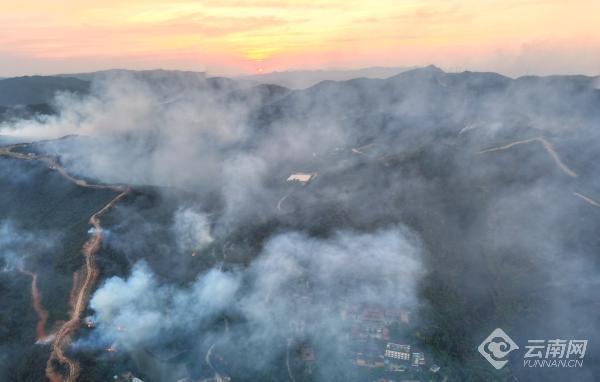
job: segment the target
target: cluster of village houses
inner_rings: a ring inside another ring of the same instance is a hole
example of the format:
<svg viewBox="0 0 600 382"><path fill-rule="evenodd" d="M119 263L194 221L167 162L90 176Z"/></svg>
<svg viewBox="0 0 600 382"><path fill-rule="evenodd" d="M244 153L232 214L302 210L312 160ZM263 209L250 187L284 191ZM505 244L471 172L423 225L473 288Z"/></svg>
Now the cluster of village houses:
<svg viewBox="0 0 600 382"><path fill-rule="evenodd" d="M354 345L353 362L356 366L375 369L383 369L389 372L402 373L409 371L420 371L427 368L433 373L437 373L440 367L432 363L426 357L425 353L421 351L410 343L402 342L400 338L390 338L390 329L391 325L408 325L410 321L410 313L406 311L364 307L353 307L344 312L345 318L351 320L352 324L350 339Z"/></svg>
<svg viewBox="0 0 600 382"><path fill-rule="evenodd" d="M410 313L406 311L390 310L368 307L353 306L343 310L341 319L349 323L350 330L347 336L349 343L349 362L360 368L383 372L388 375L397 377L392 379L380 378L373 382L396 382L419 381L413 377L423 372L430 376L439 372L440 367L436 365L421 351L417 347L398 338L393 338L390 333L390 327L394 325L406 326L410 325ZM315 355L312 347L306 346L301 349L302 358L308 366L315 361Z"/></svg>

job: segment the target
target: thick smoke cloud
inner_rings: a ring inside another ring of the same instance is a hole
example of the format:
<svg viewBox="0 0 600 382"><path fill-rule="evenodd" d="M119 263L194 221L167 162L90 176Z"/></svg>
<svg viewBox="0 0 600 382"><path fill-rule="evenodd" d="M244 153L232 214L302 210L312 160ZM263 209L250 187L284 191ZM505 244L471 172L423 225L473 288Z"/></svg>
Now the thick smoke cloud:
<svg viewBox="0 0 600 382"><path fill-rule="evenodd" d="M0 128L3 134L16 135L23 139L55 138L75 133L82 138L50 142L44 145L46 151L59 154L64 165L70 172L107 183L123 183L135 185L152 185L192 190L202 195L217 194L221 196L224 213L221 224L226 227L243 219L250 220L257 210L267 211L273 208L273 200L281 196L277 187L272 187L273 177L286 178L289 171L310 171L316 154L329 151L349 141L337 118L312 117L302 110L306 120L271 121L270 117L262 115L267 107L288 94L288 90L273 86L248 87L229 80L196 78L192 87L183 79L169 78L157 83L124 74L97 80L90 96L78 98L65 94L57 97L58 114L41 120L23 121Z"/></svg>
<svg viewBox="0 0 600 382"><path fill-rule="evenodd" d="M90 306L96 313L99 332L131 350L142 344L148 345L155 341L160 341L161 336L189 331L203 325L206 321L232 304L240 283L239 277L233 274L212 270L205 274L187 289L180 289L174 286L162 285L153 275L147 265L142 262L134 266L131 274L126 280L116 277L108 279L91 299Z"/></svg>
<svg viewBox="0 0 600 382"><path fill-rule="evenodd" d="M181 208L175 212L173 229L175 233L176 242L179 248L180 252L188 252L202 249L211 244L214 240L210 231L210 222L209 217L202 213L197 212L191 209L185 209Z"/></svg>
<svg viewBox="0 0 600 382"><path fill-rule="evenodd" d="M315 344L317 350L331 358L342 357L335 345L337 338L342 338L349 325L343 321L342 312L356 306L365 305L413 310L417 307L417 284L424 272L421 260L421 244L415 234L400 226L371 233L341 231L328 238L317 239L298 232L280 234L269 239L261 253L247 268L228 271L212 269L202 274L190 286L183 288L159 283L151 270L143 263L138 263L127 278L109 278L95 293L90 303L98 327L94 335L99 336L103 342L133 350L151 346L165 345L178 336L192 334L193 343L207 343L218 338L222 346L262 349L258 358L250 355L238 367L267 371L277 357L281 356L281 345L289 338L308 340ZM224 329L215 332L213 319L225 313L238 318Z"/></svg>

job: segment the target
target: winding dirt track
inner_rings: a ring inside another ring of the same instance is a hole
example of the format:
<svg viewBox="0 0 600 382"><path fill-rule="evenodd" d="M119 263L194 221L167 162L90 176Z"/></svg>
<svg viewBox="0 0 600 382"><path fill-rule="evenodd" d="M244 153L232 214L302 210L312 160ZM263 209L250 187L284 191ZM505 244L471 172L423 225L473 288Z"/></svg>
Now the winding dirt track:
<svg viewBox="0 0 600 382"><path fill-rule="evenodd" d="M587 203L595 207L600 208L600 203L587 196L584 195L578 192L573 192L573 196L574 195L578 197Z"/></svg>
<svg viewBox="0 0 600 382"><path fill-rule="evenodd" d="M479 151L479 154L487 153L491 152L507 150L517 145L525 144L537 142L541 143L545 149L552 158L561 171L562 171L567 175L571 177L577 177L577 173L564 164L558 154L555 150L553 144L549 142L546 138L542 137L534 137L536 138L527 139L513 142L502 146L498 146L486 149Z"/></svg>
<svg viewBox="0 0 600 382"><path fill-rule="evenodd" d="M552 158L560 170L567 175L573 178L578 177L578 174L564 163L554 148L553 144L543 137L536 137L533 138L517 141L501 146L497 146L482 150L478 152L480 154L493 152L506 150L518 145L538 142L542 144L545 149ZM600 203L588 196L576 191L573 191L573 195L579 198L585 202L595 207L600 208Z"/></svg>
<svg viewBox="0 0 600 382"><path fill-rule="evenodd" d="M20 272L32 278L31 288L32 302L32 306L38 317L38 322L36 326L36 342L42 343L46 340L47 336L45 332L45 328L48 318L48 314L47 310L43 306L40 294L37 285L37 274L21 269Z"/></svg>
<svg viewBox="0 0 600 382"><path fill-rule="evenodd" d="M213 343L209 348L206 354L205 359L206 364L208 365L213 372L215 376L215 380L219 380L220 379L220 375L219 374L214 367L211 361L212 352L214 347L216 343Z"/></svg>
<svg viewBox="0 0 600 382"><path fill-rule="evenodd" d="M292 341L292 337L287 339L286 352L286 366L289 378L291 382L296 382L296 381L292 372L290 362L290 349Z"/></svg>
<svg viewBox="0 0 600 382"><path fill-rule="evenodd" d="M290 191L290 192L283 196L278 202L276 207L278 211L284 212L283 207L283 203L292 193L292 191Z"/></svg>
<svg viewBox="0 0 600 382"><path fill-rule="evenodd" d="M0 156L7 156L15 159L44 161L51 170L55 170L66 179L81 187L96 189L109 189L119 194L109 201L105 206L90 217L89 222L94 228L93 235L84 244L82 248L85 263L82 269L76 272L70 296L71 311L69 320L62 325L55 334L55 339L52 345L51 353L47 363L46 376L53 382L67 381L72 382L76 381L80 371L79 363L67 357L64 353L64 349L70 344L73 334L80 325L82 313L86 308L90 292L98 276L98 269L95 262L95 254L100 248L102 240L102 229L100 217L110 209L130 192L130 188L119 185L90 184L86 181L70 175L61 165L57 157L32 154L25 154L12 151L16 148L28 146L26 143L8 146L0 147ZM55 369L55 362L66 366L66 375Z"/></svg>

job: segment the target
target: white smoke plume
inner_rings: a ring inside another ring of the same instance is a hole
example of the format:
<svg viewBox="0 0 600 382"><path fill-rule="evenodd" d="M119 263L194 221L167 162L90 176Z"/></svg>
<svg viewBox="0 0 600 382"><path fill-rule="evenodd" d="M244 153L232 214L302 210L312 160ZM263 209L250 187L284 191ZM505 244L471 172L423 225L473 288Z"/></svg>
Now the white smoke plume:
<svg viewBox="0 0 600 382"><path fill-rule="evenodd" d="M209 218L205 214L197 212L189 208L180 208L175 212L173 229L175 233L176 242L179 248L180 252L190 252L200 250L211 244L214 240L211 234L211 230Z"/></svg>
<svg viewBox="0 0 600 382"><path fill-rule="evenodd" d="M221 311L231 304L234 296L239 287L240 280L235 275L212 270L203 275L192 285L186 289L161 284L153 275L149 268L143 262L135 265L130 276L126 280L116 277L107 280L91 299L90 306L96 313L95 320L101 333L106 336L131 349L141 344L145 344L175 330L180 332L194 329L215 314Z"/></svg>
<svg viewBox="0 0 600 382"><path fill-rule="evenodd" d="M414 310L417 306L417 284L424 273L421 257L422 247L416 235L401 226L369 233L340 231L327 238L314 238L298 232L278 234L267 241L261 254L244 270L221 271L213 269L201 274L195 282L184 288L160 283L145 264L138 263L128 278L113 277L109 279L95 292L90 305L94 312L97 325L95 336L99 336L102 344L111 343L131 350L144 346L152 346L172 341L174 337L185 335L194 339L194 343L204 343L214 339L217 334L222 342L235 347L251 346L262 349L258 358L250 356L239 367L266 368L279 355L279 346L288 338L300 336L297 328L302 328L302 338L308 337L320 351L329 353L331 357L341 356L333 343L322 341L342 336L346 328L341 313L349 307L364 304L396 309ZM222 329L217 333L212 320L220 314L229 314L239 319L231 324L231 334Z"/></svg>
<svg viewBox="0 0 600 382"><path fill-rule="evenodd" d="M7 271L24 270L26 261L53 247L56 243L55 237L45 232L34 232L18 227L10 220L5 219L0 221L0 270Z"/></svg>

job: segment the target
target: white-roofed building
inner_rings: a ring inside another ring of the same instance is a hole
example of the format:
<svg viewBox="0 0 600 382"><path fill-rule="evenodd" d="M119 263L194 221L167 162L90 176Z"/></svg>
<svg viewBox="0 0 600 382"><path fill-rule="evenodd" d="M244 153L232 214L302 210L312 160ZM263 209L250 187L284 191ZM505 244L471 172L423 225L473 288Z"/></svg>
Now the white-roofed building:
<svg viewBox="0 0 600 382"><path fill-rule="evenodd" d="M305 173L300 172L298 173L294 173L290 175L287 179L287 182L297 182L302 184L306 184L313 179L314 175L315 174Z"/></svg>

